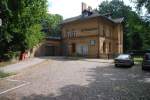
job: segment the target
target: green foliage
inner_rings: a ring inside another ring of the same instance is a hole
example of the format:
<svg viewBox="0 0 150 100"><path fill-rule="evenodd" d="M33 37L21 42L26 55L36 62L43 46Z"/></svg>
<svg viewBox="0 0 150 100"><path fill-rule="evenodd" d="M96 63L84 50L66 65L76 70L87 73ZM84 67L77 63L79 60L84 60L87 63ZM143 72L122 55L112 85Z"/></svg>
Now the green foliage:
<svg viewBox="0 0 150 100"><path fill-rule="evenodd" d="M131 11L131 7L124 5L124 2L119 0L111 0L113 1L108 2L110 1L103 1L99 6L99 10L100 14L103 14L112 13L112 18L125 17L126 19L128 11Z"/></svg>
<svg viewBox="0 0 150 100"><path fill-rule="evenodd" d="M43 22L43 27L47 29L48 29L47 35L50 36L48 35L53 36L60 36L61 30L60 23L62 22L63 18L61 15L55 14L47 14L47 15Z"/></svg>
<svg viewBox="0 0 150 100"><path fill-rule="evenodd" d="M134 11L132 11L132 8L128 6L125 5L123 1L117 0L111 0L113 1L108 2L110 1L105 1L100 4L102 5L99 5L99 13L104 15L108 13L111 13L112 14L112 18L117 18L124 17L124 21L123 25L124 29L123 32L124 30L124 51L132 50L136 49L137 50L148 48L149 47L145 47L146 45L150 45L150 40L146 37L146 33L149 37L150 35L148 35L149 32L148 32L150 28L149 29L147 25L146 27L146 22ZM147 41L147 42L145 41L146 39Z"/></svg>
<svg viewBox="0 0 150 100"><path fill-rule="evenodd" d="M36 45L41 41L43 37L43 33L41 31L42 28L40 24L41 24L41 20L46 17L47 7L47 0L1 0L0 3L1 13L2 11L1 17L3 21L3 23L2 27L0 27L0 48L0 55L4 55L10 52L11 51L15 52L16 51L24 51L34 47Z"/></svg>
<svg viewBox="0 0 150 100"><path fill-rule="evenodd" d="M138 10L139 10L143 7L145 7L147 10L149 14L150 12L150 0L136 0Z"/></svg>
<svg viewBox="0 0 150 100"><path fill-rule="evenodd" d="M135 56L134 59L134 63L137 64L141 64L143 60L143 57L141 56Z"/></svg>
<svg viewBox="0 0 150 100"><path fill-rule="evenodd" d="M138 50L142 49L143 45L143 41L139 33L137 32L133 32L135 33L131 34L131 48L134 48L134 50ZM138 45L137 46L137 44L138 44Z"/></svg>
<svg viewBox="0 0 150 100"><path fill-rule="evenodd" d="M6 58L4 59L10 60L11 58L15 58L19 56L19 52L8 51L5 55Z"/></svg>
<svg viewBox="0 0 150 100"><path fill-rule="evenodd" d="M0 72L0 78L2 78L7 77L11 75L10 73L5 73L1 71Z"/></svg>
<svg viewBox="0 0 150 100"><path fill-rule="evenodd" d="M31 49L32 48L40 42L41 42L42 38L43 40L44 34L40 32L42 28L40 24L36 24L28 28L28 30L26 36L25 35L26 41L25 40L26 47L24 48L28 49Z"/></svg>

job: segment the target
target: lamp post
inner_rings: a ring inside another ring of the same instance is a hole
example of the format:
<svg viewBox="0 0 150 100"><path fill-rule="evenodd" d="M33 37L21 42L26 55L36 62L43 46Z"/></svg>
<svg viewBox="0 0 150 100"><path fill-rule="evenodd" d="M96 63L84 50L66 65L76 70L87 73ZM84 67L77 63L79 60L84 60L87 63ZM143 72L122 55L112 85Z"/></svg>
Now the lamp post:
<svg viewBox="0 0 150 100"><path fill-rule="evenodd" d="M0 17L0 26L2 26L2 19Z"/></svg>
<svg viewBox="0 0 150 100"><path fill-rule="evenodd" d="M2 15L1 17L2 13L0 10L0 28L2 25L2 17L1 19Z"/></svg>

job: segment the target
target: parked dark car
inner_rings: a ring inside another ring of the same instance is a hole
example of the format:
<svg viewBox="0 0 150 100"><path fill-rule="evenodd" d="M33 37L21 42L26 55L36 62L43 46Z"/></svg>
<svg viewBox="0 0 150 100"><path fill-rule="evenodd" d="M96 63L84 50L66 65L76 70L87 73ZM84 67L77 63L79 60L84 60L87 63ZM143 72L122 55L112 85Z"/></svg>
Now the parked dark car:
<svg viewBox="0 0 150 100"><path fill-rule="evenodd" d="M150 69L150 53L145 53L144 58L143 56L142 67L143 70L148 69Z"/></svg>
<svg viewBox="0 0 150 100"><path fill-rule="evenodd" d="M130 56L132 55L126 54L120 54L119 56L115 58L114 62L116 67L117 67L121 66L119 67L123 66L130 67L134 65L134 61L132 57Z"/></svg>

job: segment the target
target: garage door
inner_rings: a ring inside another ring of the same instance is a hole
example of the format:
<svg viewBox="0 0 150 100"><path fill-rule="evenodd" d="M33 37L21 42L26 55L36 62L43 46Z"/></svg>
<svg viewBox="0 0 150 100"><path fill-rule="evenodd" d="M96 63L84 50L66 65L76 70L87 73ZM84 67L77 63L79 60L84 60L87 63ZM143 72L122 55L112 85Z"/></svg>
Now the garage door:
<svg viewBox="0 0 150 100"><path fill-rule="evenodd" d="M46 56L55 56L55 46L46 46L45 55Z"/></svg>

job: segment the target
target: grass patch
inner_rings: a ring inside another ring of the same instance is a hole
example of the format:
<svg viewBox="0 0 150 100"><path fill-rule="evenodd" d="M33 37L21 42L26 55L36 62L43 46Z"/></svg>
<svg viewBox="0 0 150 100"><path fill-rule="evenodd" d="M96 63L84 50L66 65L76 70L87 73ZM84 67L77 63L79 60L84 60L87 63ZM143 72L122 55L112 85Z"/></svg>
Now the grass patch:
<svg viewBox="0 0 150 100"><path fill-rule="evenodd" d="M141 63L142 63L143 59L143 57L134 57L134 62L138 64Z"/></svg>
<svg viewBox="0 0 150 100"><path fill-rule="evenodd" d="M0 62L0 67L4 67L8 65L16 63L17 62L7 61L3 61L5 62Z"/></svg>
<svg viewBox="0 0 150 100"><path fill-rule="evenodd" d="M0 78L8 77L9 76L13 74L2 72L4 71L0 71Z"/></svg>

